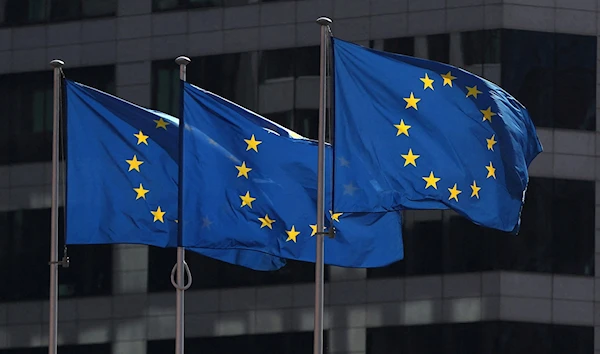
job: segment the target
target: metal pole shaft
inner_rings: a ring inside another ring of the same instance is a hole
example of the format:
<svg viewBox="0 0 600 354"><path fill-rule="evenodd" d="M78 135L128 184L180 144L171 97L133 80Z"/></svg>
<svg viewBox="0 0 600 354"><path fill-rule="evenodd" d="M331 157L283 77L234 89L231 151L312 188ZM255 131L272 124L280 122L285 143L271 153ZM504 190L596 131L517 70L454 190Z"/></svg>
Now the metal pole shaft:
<svg viewBox="0 0 600 354"><path fill-rule="evenodd" d="M313 354L323 354L323 341L324 283L324 237L325 171L325 138L326 108L327 92L326 81L328 30L328 26L332 22L329 18L321 17L316 21L321 27L320 68L319 122L318 131L318 170L317 201L317 221L315 275L315 300L314 323L314 343Z"/></svg>
<svg viewBox="0 0 600 354"><path fill-rule="evenodd" d="M177 270L176 279L177 283L176 294L176 346L175 350L176 354L184 354L184 347L185 329L184 325L185 321L184 312L184 298L185 274L184 270L185 264L185 251L184 247L177 247ZM181 56L176 59L176 63L180 66L180 78L182 81L186 81L186 66L190 63L191 59ZM179 193L179 210L179 244L181 244L182 213L181 212L182 204L181 191ZM182 119L183 113L183 107L181 107L179 129L183 129ZM182 179L180 175L179 182L180 180L180 191L182 187L181 183ZM180 165L179 169L179 173L182 174L182 168ZM180 156L184 151L179 151ZM180 140L183 134L180 133ZM184 95L182 91L180 95Z"/></svg>
<svg viewBox="0 0 600 354"><path fill-rule="evenodd" d="M49 303L49 327L48 350L49 354L57 354L57 332L58 320L57 316L58 304L58 269L59 263L58 246L58 209L59 165L59 140L60 118L61 69L65 62L58 60L54 60L49 63L53 69L54 78L53 89L53 124L52 147L52 170L51 193L51 215L50 268Z"/></svg>

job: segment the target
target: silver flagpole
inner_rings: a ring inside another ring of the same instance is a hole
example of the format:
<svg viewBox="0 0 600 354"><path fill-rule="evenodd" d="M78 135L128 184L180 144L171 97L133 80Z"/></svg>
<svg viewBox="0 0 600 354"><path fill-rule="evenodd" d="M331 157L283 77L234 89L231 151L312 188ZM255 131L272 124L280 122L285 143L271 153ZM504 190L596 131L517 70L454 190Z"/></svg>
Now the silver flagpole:
<svg viewBox="0 0 600 354"><path fill-rule="evenodd" d="M324 283L324 238L325 180L325 134L327 89L326 82L327 54L329 35L329 26L332 22L328 17L320 17L316 21L321 27L320 64L320 84L319 107L318 148L318 175L317 198L317 224L316 243L315 278L315 300L314 323L314 345L313 354L323 354L323 341Z"/></svg>
<svg viewBox="0 0 600 354"><path fill-rule="evenodd" d="M184 292L191 284L191 277L189 278L190 282L186 287L185 282L185 271L186 269L189 275L189 270L185 261L185 251L184 247L177 247L177 261L176 268L177 272L176 291L177 295L176 300L176 354L184 354L184 344L185 332L184 325L185 321L184 314ZM186 66L192 61L188 58L183 56L178 56L175 61L180 66L180 78L182 81L186 81ZM181 198L179 198L179 209L182 209ZM182 225L182 221L180 219L179 228L181 229ZM179 124L179 129L184 129L183 125ZM180 165L179 171L180 175L182 172L182 168ZM183 218L181 212L179 214L179 219ZM183 116L183 110L179 113ZM184 135L180 133L180 139ZM183 154L183 150L178 153ZM182 235L181 230L178 235ZM182 194L180 191L179 193L180 197ZM182 91L180 95L184 95ZM182 180L181 175L179 180ZM182 121L180 116L180 123Z"/></svg>
<svg viewBox="0 0 600 354"><path fill-rule="evenodd" d="M51 198L51 222L50 263L49 308L49 327L48 350L49 354L57 354L57 332L58 288L58 267L60 263L58 257L58 209L59 165L59 139L61 98L61 72L64 62L60 60L51 60L50 65L53 69L54 78L53 89L53 125L52 148L52 165Z"/></svg>

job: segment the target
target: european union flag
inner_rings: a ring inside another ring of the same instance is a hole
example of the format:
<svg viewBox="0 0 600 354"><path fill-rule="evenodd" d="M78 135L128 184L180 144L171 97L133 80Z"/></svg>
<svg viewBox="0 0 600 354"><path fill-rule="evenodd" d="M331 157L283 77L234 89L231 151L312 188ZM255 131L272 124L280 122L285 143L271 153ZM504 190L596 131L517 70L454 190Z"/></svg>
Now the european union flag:
<svg viewBox="0 0 600 354"><path fill-rule="evenodd" d="M183 145L183 209L182 226L184 247L251 250L290 259L315 262L315 252L317 177L317 144L216 95L184 82ZM325 263L349 267L372 267L383 266L403 258L400 213L349 214L330 210L326 215L329 225L333 222L336 229L335 238L325 240ZM332 150L327 147L327 180L331 181ZM205 230L195 234L189 230ZM332 205L329 197L326 205Z"/></svg>
<svg viewBox="0 0 600 354"><path fill-rule="evenodd" d="M67 108L66 123L67 132L66 147L66 231L68 244L142 244L163 247L178 247L178 192L179 124L178 120L161 112L146 109L81 84L65 80ZM265 253L224 248L187 249L215 259L261 270L275 270L285 265L285 260ZM191 233L196 233L200 230L187 229ZM200 219L204 224L207 219Z"/></svg>
<svg viewBox="0 0 600 354"><path fill-rule="evenodd" d="M66 80L66 191L66 222L67 244L143 244L161 247L177 247L177 184L178 180L177 157L177 132L167 130L174 123L166 116L158 116L153 112L78 83Z"/></svg>
<svg viewBox="0 0 600 354"><path fill-rule="evenodd" d="M333 42L335 105L335 186L344 186L344 192L335 194L334 207L343 212L376 212L405 209L453 209L477 224L505 231L518 232L521 211L528 182L528 165L543 150L533 124L524 106L497 85L459 68L432 61L369 49L335 38Z"/></svg>

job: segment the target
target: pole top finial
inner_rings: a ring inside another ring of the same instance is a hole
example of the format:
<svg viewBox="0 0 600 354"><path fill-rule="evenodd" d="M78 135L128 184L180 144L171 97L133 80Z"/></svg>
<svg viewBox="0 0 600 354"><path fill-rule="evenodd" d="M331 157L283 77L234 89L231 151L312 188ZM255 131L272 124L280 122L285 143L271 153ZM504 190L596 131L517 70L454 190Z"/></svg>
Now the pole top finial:
<svg viewBox="0 0 600 354"><path fill-rule="evenodd" d="M56 59L50 62L50 66L54 68L59 68L65 65L64 61Z"/></svg>
<svg viewBox="0 0 600 354"><path fill-rule="evenodd" d="M192 60L185 56L180 56L176 58L175 62L179 65L186 65L190 63L191 61Z"/></svg>
<svg viewBox="0 0 600 354"><path fill-rule="evenodd" d="M316 21L319 25L323 26L327 26L331 24L332 22L332 20L330 18L326 17L319 17Z"/></svg>

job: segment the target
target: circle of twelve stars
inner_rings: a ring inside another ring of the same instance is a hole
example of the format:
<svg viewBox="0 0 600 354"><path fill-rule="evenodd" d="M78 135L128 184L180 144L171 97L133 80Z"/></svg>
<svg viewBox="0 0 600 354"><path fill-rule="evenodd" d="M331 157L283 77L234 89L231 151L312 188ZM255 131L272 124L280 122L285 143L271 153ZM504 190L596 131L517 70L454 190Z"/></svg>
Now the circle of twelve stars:
<svg viewBox="0 0 600 354"><path fill-rule="evenodd" d="M432 187L437 190L437 183L442 179L435 176L432 170L429 175L421 178L426 182L425 189ZM416 161L420 156L413 153L410 147L408 153L400 155L405 159L404 167L411 165L416 167ZM411 92L409 97L403 98L406 102L405 110L411 108L418 110L417 104L421 99L413 97L415 93ZM409 136L409 130L411 126L406 124L402 118L399 124L394 125L397 129L396 136L404 135ZM458 189L456 182L453 187L448 189L450 194L448 200L454 200L458 203L458 195L463 192ZM483 115L482 122L488 121L492 123L492 118L497 113L491 112L491 106L484 110L479 110ZM467 91L466 98L472 96L477 100L477 95L482 93L476 85L472 87L466 86ZM424 90L430 89L434 90L433 84L434 80L428 77L427 72L424 77L419 79L424 83ZM453 87L452 80L457 79L449 73L439 75L443 78L443 86L447 86ZM488 170L486 179L492 177L496 180L495 172L496 170L491 161L489 165L484 167ZM472 185L470 185L472 191L471 196L479 199L479 192L482 188L478 186L474 180ZM487 150L494 151L493 147L497 142L494 134L488 139L486 138L487 146Z"/></svg>
<svg viewBox="0 0 600 354"><path fill-rule="evenodd" d="M140 173L140 166L145 162L137 159L137 155L134 154L133 158L125 161L129 164L128 172L134 170ZM244 139L247 145L246 151L254 150L258 154L258 145L263 142L256 140L253 134L250 139ZM248 190L245 195L240 196L242 208L246 206L252 209L252 203L257 199L250 195ZM162 210L159 205L156 210L150 211L153 216L153 222L159 222L164 223L164 216L166 212ZM235 166L238 171L237 178L242 177L249 178L248 173L253 169L246 166L245 160L240 166ZM257 218L261 223L260 228L267 227L273 229L272 224L277 221L272 219L266 213L265 216ZM144 188L141 182L138 187L133 189L136 193L136 200L141 198L145 200L149 190ZM293 224L291 229L286 231L287 237L286 242L290 241L297 242L297 238L300 232L296 230ZM144 135L141 129L137 134L133 134L138 140L137 145L143 144L148 145L148 135ZM157 129L161 128L166 130L170 123L162 119L154 120ZM330 211L331 218L335 221L340 222L339 217L344 213L334 213ZM317 224L309 225L312 231L311 237L315 235L317 231ZM208 218L204 218L203 222L206 227L211 223ZM211 138L211 144L216 144Z"/></svg>

